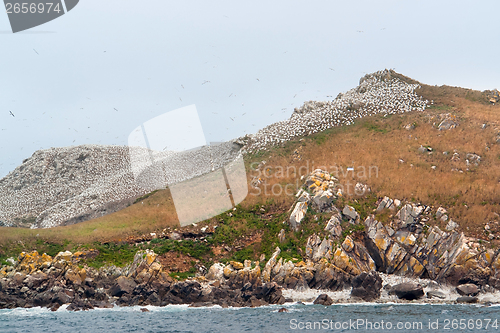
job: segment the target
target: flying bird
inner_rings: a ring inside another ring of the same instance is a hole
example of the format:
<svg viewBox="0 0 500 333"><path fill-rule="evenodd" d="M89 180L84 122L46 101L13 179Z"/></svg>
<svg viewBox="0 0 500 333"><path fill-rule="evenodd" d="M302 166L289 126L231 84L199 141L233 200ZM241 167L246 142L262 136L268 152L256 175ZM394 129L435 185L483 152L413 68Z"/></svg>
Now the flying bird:
<svg viewBox="0 0 500 333"><path fill-rule="evenodd" d="M34 49L33 49L38 56L40 54Z"/></svg>
<svg viewBox="0 0 500 333"><path fill-rule="evenodd" d="M15 117L16 116L12 113L13 112L9 110L11 116Z"/></svg>
<svg viewBox="0 0 500 333"><path fill-rule="evenodd" d="M203 85L207 83L210 83L210 81L206 80L201 84Z"/></svg>
<svg viewBox="0 0 500 333"><path fill-rule="evenodd" d="M234 120L234 119L230 117L229 117L233 122Z"/></svg>
<svg viewBox="0 0 500 333"><path fill-rule="evenodd" d="M114 109L115 111L119 111L115 108Z"/></svg>

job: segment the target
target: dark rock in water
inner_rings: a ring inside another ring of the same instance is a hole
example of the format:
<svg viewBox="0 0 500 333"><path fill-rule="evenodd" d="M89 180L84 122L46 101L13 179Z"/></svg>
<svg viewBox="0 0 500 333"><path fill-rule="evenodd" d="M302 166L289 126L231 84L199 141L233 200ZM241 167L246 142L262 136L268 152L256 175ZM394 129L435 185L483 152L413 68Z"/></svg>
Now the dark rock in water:
<svg viewBox="0 0 500 333"><path fill-rule="evenodd" d="M395 294L398 298L408 300L415 300L420 298L425 295L424 294L423 287L419 284L411 282L405 282L407 283L403 283L393 286L390 292L390 294Z"/></svg>
<svg viewBox="0 0 500 333"><path fill-rule="evenodd" d="M366 301L372 301L376 299L380 298L380 291L382 287L382 280L378 273L374 272L368 273L362 273L355 277L352 282L353 287L351 293L351 297L360 298Z"/></svg>
<svg viewBox="0 0 500 333"><path fill-rule="evenodd" d="M278 310L279 313L283 312L287 312L289 311L285 308L282 308Z"/></svg>
<svg viewBox="0 0 500 333"><path fill-rule="evenodd" d="M457 298L456 302L459 303L476 303L478 302L478 298L477 297L467 296L463 296L458 298Z"/></svg>
<svg viewBox="0 0 500 333"><path fill-rule="evenodd" d="M432 290L427 292L427 298L434 298L445 299L446 297L446 295L442 292L434 290Z"/></svg>
<svg viewBox="0 0 500 333"><path fill-rule="evenodd" d="M318 304L328 306L332 304L333 304L333 300L326 294L322 294L317 297L317 298L314 302L314 304Z"/></svg>
<svg viewBox="0 0 500 333"><path fill-rule="evenodd" d="M479 293L479 289L476 285L472 284L464 284L457 286L456 289L459 294L463 296L475 296Z"/></svg>
<svg viewBox="0 0 500 333"><path fill-rule="evenodd" d="M133 290L136 286L137 285L134 280L124 276L120 276L116 281L115 285L109 290L109 294L112 296L120 297L125 293L131 294Z"/></svg>

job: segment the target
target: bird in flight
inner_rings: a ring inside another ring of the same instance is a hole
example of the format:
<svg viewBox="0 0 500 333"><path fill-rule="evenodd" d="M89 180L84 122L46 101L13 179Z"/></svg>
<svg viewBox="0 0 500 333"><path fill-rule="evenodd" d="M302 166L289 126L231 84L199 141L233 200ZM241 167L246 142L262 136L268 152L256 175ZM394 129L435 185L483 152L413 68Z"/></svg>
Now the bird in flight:
<svg viewBox="0 0 500 333"><path fill-rule="evenodd" d="M13 112L9 110L11 116L15 117L16 116L12 113Z"/></svg>
<svg viewBox="0 0 500 333"><path fill-rule="evenodd" d="M210 81L206 80L201 84L203 85L207 83L210 83Z"/></svg>
<svg viewBox="0 0 500 333"><path fill-rule="evenodd" d="M231 117L228 117L233 121L235 120Z"/></svg>
<svg viewBox="0 0 500 333"><path fill-rule="evenodd" d="M37 49L33 49L38 56L40 54L35 50Z"/></svg>
<svg viewBox="0 0 500 333"><path fill-rule="evenodd" d="M114 109L115 111L119 111L115 108Z"/></svg>

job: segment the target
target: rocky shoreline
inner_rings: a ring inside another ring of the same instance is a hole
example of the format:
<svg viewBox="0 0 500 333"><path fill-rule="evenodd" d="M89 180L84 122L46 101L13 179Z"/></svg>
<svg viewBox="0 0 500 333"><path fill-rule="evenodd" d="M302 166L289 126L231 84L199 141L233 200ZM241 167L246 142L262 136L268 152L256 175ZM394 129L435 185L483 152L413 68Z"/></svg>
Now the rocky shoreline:
<svg viewBox="0 0 500 333"><path fill-rule="evenodd" d="M336 179L325 171L317 169L307 177L294 205L290 210L289 228L300 232L306 217L321 213L329 217L322 233L314 233L308 237L303 260L283 258L279 245L268 260L262 254L259 261L215 263L208 269L199 269L196 277L185 281L174 280L152 250L141 250L136 253L133 262L124 268L109 266L95 269L85 265L85 260L94 254L92 250L72 253L68 251L57 254L54 258L37 252L21 253L17 259L0 268L0 308L33 307L40 306L55 310L68 303L67 310L84 310L117 306L165 306L171 304L189 304L193 306L251 307L300 301L291 291L310 295L305 300L319 304L330 305L336 302L382 302L479 303L490 304L499 302L500 276L500 252L458 231L459 224L448 217L446 210L385 197L379 198L372 212L389 212L391 217L382 223L372 213L363 219L354 207L345 205L341 211L337 206L343 193L335 190ZM447 222L445 232L431 221ZM277 236L282 243L286 234L283 228ZM357 189L369 191L367 185L357 184Z"/></svg>
<svg viewBox="0 0 500 333"><path fill-rule="evenodd" d="M161 306L187 304L191 307L254 307L295 302L302 302L325 305L366 302L387 303L428 303L432 304L477 303L488 305L500 302L499 293L491 287L465 284L454 287L433 281L401 277L372 271L348 278L339 274L332 276L324 268L324 259L319 267L310 261L300 263L281 280L274 277L269 282L266 271L276 260L278 249L262 271L257 262L232 262L228 265L216 264L211 267L206 275L201 275L190 280L176 281L164 272L153 251L138 251L133 263L124 268L106 267L97 270L79 265L80 260L85 258L86 252L61 252L53 258L45 254L40 255L36 252L21 254L14 266L4 266L0 272L0 309L41 307L56 311L62 306L67 310L74 311L127 306ZM307 271L313 275L308 283Z"/></svg>

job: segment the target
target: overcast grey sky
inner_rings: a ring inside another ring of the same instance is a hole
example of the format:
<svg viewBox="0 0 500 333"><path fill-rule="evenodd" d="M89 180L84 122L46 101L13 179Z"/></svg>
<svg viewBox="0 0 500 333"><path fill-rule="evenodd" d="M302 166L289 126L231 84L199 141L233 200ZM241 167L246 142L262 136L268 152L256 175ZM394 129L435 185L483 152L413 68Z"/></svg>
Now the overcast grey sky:
<svg viewBox="0 0 500 333"><path fill-rule="evenodd" d="M158 115L192 104L196 105L207 141L221 141L256 132L261 127L289 117L294 108L309 100L327 100L357 85L360 76L389 67L427 84L447 84L482 90L500 88L499 1L246 1L82 0L71 12L51 22L24 32L12 34L7 14L0 14L0 177L4 176L39 149L92 143L126 145L129 133L142 123Z"/></svg>

